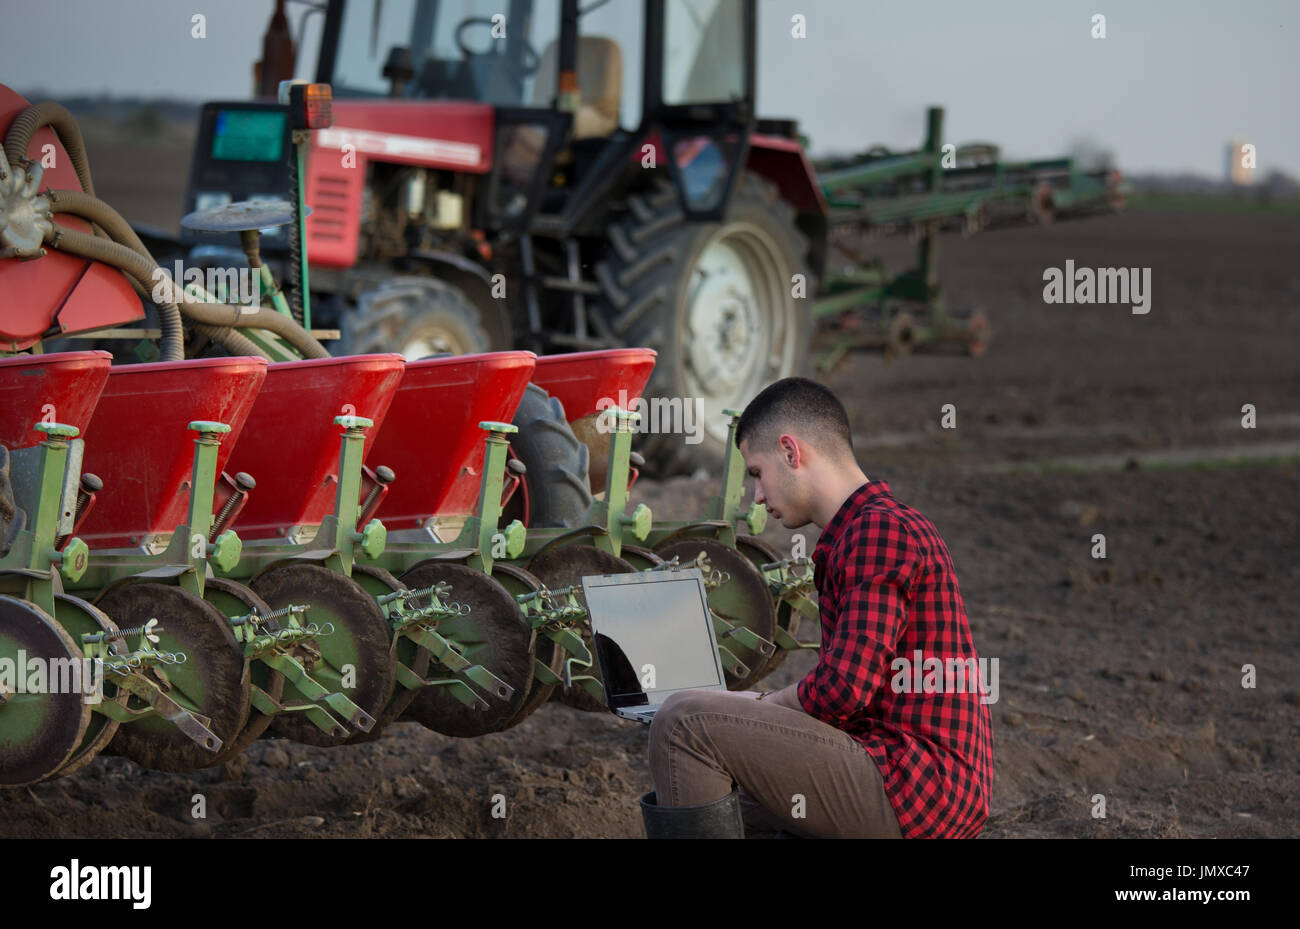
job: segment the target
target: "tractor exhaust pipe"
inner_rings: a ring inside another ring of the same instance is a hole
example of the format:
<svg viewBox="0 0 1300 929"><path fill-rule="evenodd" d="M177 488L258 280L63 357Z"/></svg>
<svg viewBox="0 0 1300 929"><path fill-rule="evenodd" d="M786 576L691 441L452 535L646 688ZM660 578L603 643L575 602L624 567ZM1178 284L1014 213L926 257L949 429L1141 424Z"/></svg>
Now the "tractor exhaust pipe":
<svg viewBox="0 0 1300 929"><path fill-rule="evenodd" d="M254 64L254 97L276 99L280 82L293 79L296 63L296 50L285 9L286 0L276 0L276 5L262 38L262 58Z"/></svg>

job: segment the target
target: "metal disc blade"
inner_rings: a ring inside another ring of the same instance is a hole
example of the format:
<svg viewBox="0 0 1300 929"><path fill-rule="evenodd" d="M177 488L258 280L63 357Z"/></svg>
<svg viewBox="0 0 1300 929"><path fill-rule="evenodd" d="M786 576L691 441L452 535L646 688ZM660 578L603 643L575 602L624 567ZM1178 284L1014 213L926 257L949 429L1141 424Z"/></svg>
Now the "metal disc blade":
<svg viewBox="0 0 1300 929"><path fill-rule="evenodd" d="M676 556L683 566L693 562L702 551L714 569L726 572L728 580L708 591L708 601L711 609L732 624L746 627L770 643L775 635L776 614L768 586L760 571L741 553L717 540L703 537L677 538L655 547L655 551L667 561ZM723 665L729 690L746 690L766 674L765 666L772 656L765 656L740 644L733 637L723 643L749 671L738 675L725 659Z"/></svg>
<svg viewBox="0 0 1300 929"><path fill-rule="evenodd" d="M748 557L755 567L781 560L783 556L776 548L766 541L754 536L741 534L737 536L737 550ZM775 603L777 624L792 637L796 637L802 617L801 613L784 600ZM769 676L783 663L790 653L788 649L778 648L763 670L764 677Z"/></svg>
<svg viewBox="0 0 1300 929"><path fill-rule="evenodd" d="M191 711L210 718L209 729L225 744L237 737L248 721L250 685L247 663L226 617L210 604L181 587L154 583L133 583L111 588L95 603L121 628L141 627L156 617L158 642L152 646L159 651L184 653L185 663L160 666L169 684L164 690L170 698ZM122 725L112 743L114 751L147 768L172 772L192 771L213 765L218 755L185 736L173 724L158 715ZM127 644L134 647L139 638L130 637Z"/></svg>
<svg viewBox="0 0 1300 929"><path fill-rule="evenodd" d="M388 704L370 731L356 733L348 739L348 744L371 741L378 737L386 726L401 717L418 694L419 690L405 687L398 683ZM374 566L354 565L352 577L374 598L407 587L387 570ZM431 656L427 651L404 636L396 641L396 660L420 677L427 677Z"/></svg>
<svg viewBox="0 0 1300 929"><path fill-rule="evenodd" d="M639 546L625 544L621 546L620 557L638 570L654 569L664 564L664 560L651 549Z"/></svg>
<svg viewBox="0 0 1300 929"><path fill-rule="evenodd" d="M81 635L88 633L116 633L117 627L103 611L81 598L59 593L56 598L56 618L61 626L73 636L74 641L80 641ZM105 749L115 736L120 724L92 707L90 722L81 743L66 764L53 777L63 777L73 773L87 765ZM115 686L109 678L104 679L101 703L127 704L129 694ZM110 653L126 653L126 646L119 639L110 642Z"/></svg>
<svg viewBox="0 0 1300 929"><path fill-rule="evenodd" d="M632 573L636 571L632 564L603 550L579 543L542 550L530 561L529 570L551 589L581 584L581 577L590 575ZM556 687L553 699L578 709L590 712L607 712L609 708L605 702L594 697L578 685L567 687L562 684ZM595 660L589 622L583 622L582 639ZM598 667L594 663L590 669L580 672L601 679Z"/></svg>
<svg viewBox="0 0 1300 929"><path fill-rule="evenodd" d="M3 686L4 703L0 703L0 786L15 787L33 783L54 774L67 762L79 746L90 721L91 709L79 687L70 686L74 671L79 677L84 668L81 651L75 641L55 620L34 604L8 596L0 596L0 682Z"/></svg>
<svg viewBox="0 0 1300 929"><path fill-rule="evenodd" d="M285 225L294 221L292 204L285 200L266 201L243 201L231 203L221 207L187 214L179 221L182 227L196 231L211 232L235 232L257 230ZM303 215L310 215L311 207L305 207Z"/></svg>
<svg viewBox="0 0 1300 929"><path fill-rule="evenodd" d="M493 563L493 576L514 596L537 591L543 586L541 580L517 565L499 561ZM517 725L533 713L551 698L556 685L543 683L534 675L524 702L517 713L509 722L509 726ZM557 676L561 674L567 652L550 638L540 634L535 639L535 659Z"/></svg>
<svg viewBox="0 0 1300 929"><path fill-rule="evenodd" d="M254 579L249 586L275 610L293 604L306 604L309 608L301 621L323 628L329 622L334 630L299 645L296 651L304 661L312 678L329 692L341 693L376 720L392 697L396 674L388 623L374 598L352 579L319 564L291 561L276 565ZM302 743L323 746L342 745L356 731L342 724L330 733L318 728L301 711L278 714L271 724L271 732ZM285 704L305 705L306 700L290 684L285 690Z"/></svg>
<svg viewBox="0 0 1300 929"><path fill-rule="evenodd" d="M205 581L205 600L217 608L228 618L246 615L254 610L263 616L273 611L265 601L245 585L223 578L210 578ZM237 737L226 742L211 764L221 764L241 753L264 734L274 717L261 712L250 704L249 720ZM282 698L285 685L284 675L259 660L250 664L251 685L259 688L278 703ZM270 620L265 626L273 631L279 627L275 620Z"/></svg>
<svg viewBox="0 0 1300 929"><path fill-rule="evenodd" d="M400 577L409 588L424 588L443 582L451 584L450 600L470 605L470 613L439 622L437 632L457 645L466 660L487 670L514 690L508 699L488 695L475 685L470 688L489 705L483 710L464 704L453 695L449 686L441 685L422 689L407 710L406 716L441 734L462 737L473 737L507 728L527 697L533 676L534 632L511 594L499 583L481 572L451 561L425 561ZM463 679L436 662L431 665L428 677L436 680Z"/></svg>

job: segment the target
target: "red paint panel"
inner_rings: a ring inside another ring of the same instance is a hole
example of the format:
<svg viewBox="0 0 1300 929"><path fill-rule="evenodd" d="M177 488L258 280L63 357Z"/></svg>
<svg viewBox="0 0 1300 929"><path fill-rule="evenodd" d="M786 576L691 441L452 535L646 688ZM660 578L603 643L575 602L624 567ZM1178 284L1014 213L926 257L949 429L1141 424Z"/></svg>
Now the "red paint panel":
<svg viewBox="0 0 1300 929"><path fill-rule="evenodd" d="M486 174L492 165L495 112L491 104L439 101L368 101L335 101L332 106L333 126L315 133L316 144L341 151L335 141L343 140L353 145L358 155L386 163L409 164Z"/></svg>
<svg viewBox="0 0 1300 929"><path fill-rule="evenodd" d="M337 151L313 149L308 171L305 198L312 211L306 218L306 242L311 264L337 268L349 268L357 262L361 221L360 215L366 173L362 161L360 169L344 167Z"/></svg>
<svg viewBox="0 0 1300 929"><path fill-rule="evenodd" d="M124 325L144 318L145 312L140 300L124 273L106 264L94 262L81 278L58 314L58 324L64 333L77 333L112 325Z"/></svg>
<svg viewBox="0 0 1300 929"><path fill-rule="evenodd" d="M751 137L746 167L777 185L782 199L790 203L801 213L827 214L827 205L813 168L799 142L782 137L756 134Z"/></svg>
<svg viewBox="0 0 1300 929"><path fill-rule="evenodd" d="M367 101L336 101L333 105L333 126L313 133L307 169L306 201L313 211L306 219L307 251L313 264L338 268L350 267L356 263L361 222L360 215L369 162L407 164L472 173L488 173L493 157L494 111L491 105L453 102Z"/></svg>
<svg viewBox="0 0 1300 929"><path fill-rule="evenodd" d="M656 354L655 350L642 348L626 348L545 356L537 359L532 382L561 400L569 423L598 411L598 400L608 398L616 404L619 400L620 390L625 391L629 403L640 396L653 370Z"/></svg>
<svg viewBox="0 0 1300 929"><path fill-rule="evenodd" d="M231 474L245 470L258 482L233 527L242 539L276 538L291 527L317 525L333 510L337 487L341 428L332 422L338 415L356 415L374 420L374 426L366 432L365 450L369 451L388 411L403 375L404 359L398 354L375 354L277 363L269 366L267 378L226 468Z"/></svg>
<svg viewBox="0 0 1300 929"><path fill-rule="evenodd" d="M44 420L75 426L83 434L108 377L113 356L104 350L43 355L26 355L0 359L0 444L12 450L37 446L45 436L32 427Z"/></svg>
<svg viewBox="0 0 1300 929"><path fill-rule="evenodd" d="M0 314L0 348L15 352L30 347L57 322L64 331L72 332L142 319L145 311L122 273L111 267L50 249L45 257L31 260L0 259L0 294L4 295L3 310ZM48 163L45 146L53 146L51 166L44 169L40 189L82 190L71 162L53 130L45 126L34 133L26 154L29 158ZM27 100L0 83L0 137L7 133L13 119L29 106ZM71 216L56 215L55 222L70 229L89 233L89 223ZM78 296L75 308L66 320L61 312L75 287L80 293L79 283L86 287L85 296Z"/></svg>
<svg viewBox="0 0 1300 929"><path fill-rule="evenodd" d="M87 430L83 471L97 474L105 484L78 535L94 548L113 548L140 545L143 536L174 531L186 518L196 433L186 428L192 420L221 421L232 428L223 438L218 455L219 471L236 443L267 373L266 360L252 357L200 359L113 367Z"/></svg>
<svg viewBox="0 0 1300 929"><path fill-rule="evenodd" d="M467 516L476 511L487 432L478 428L479 421L510 422L527 387L537 357L532 352L520 351L469 355L410 362L390 408L386 425L379 433L366 461L371 468L386 464L397 474L376 514L390 530L418 528L428 516Z"/></svg>

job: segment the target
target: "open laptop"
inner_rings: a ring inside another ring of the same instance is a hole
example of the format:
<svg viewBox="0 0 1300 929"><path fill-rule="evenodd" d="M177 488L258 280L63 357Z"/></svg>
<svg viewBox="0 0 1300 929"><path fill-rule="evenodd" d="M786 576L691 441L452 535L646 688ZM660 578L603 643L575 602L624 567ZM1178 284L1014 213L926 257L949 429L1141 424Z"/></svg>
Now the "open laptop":
<svg viewBox="0 0 1300 929"><path fill-rule="evenodd" d="M698 568L677 568L625 574L595 575L581 578L592 630L595 655L610 709L618 716L648 724L669 695L685 689L726 690L702 575Z"/></svg>

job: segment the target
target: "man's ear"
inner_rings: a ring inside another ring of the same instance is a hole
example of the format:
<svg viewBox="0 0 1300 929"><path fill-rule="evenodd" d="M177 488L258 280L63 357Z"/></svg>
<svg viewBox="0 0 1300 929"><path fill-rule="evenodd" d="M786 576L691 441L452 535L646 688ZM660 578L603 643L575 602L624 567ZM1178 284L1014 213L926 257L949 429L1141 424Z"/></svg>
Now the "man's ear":
<svg viewBox="0 0 1300 929"><path fill-rule="evenodd" d="M802 451L796 438L789 434L782 434L779 438L778 442L782 458L793 468L799 467L802 461Z"/></svg>

